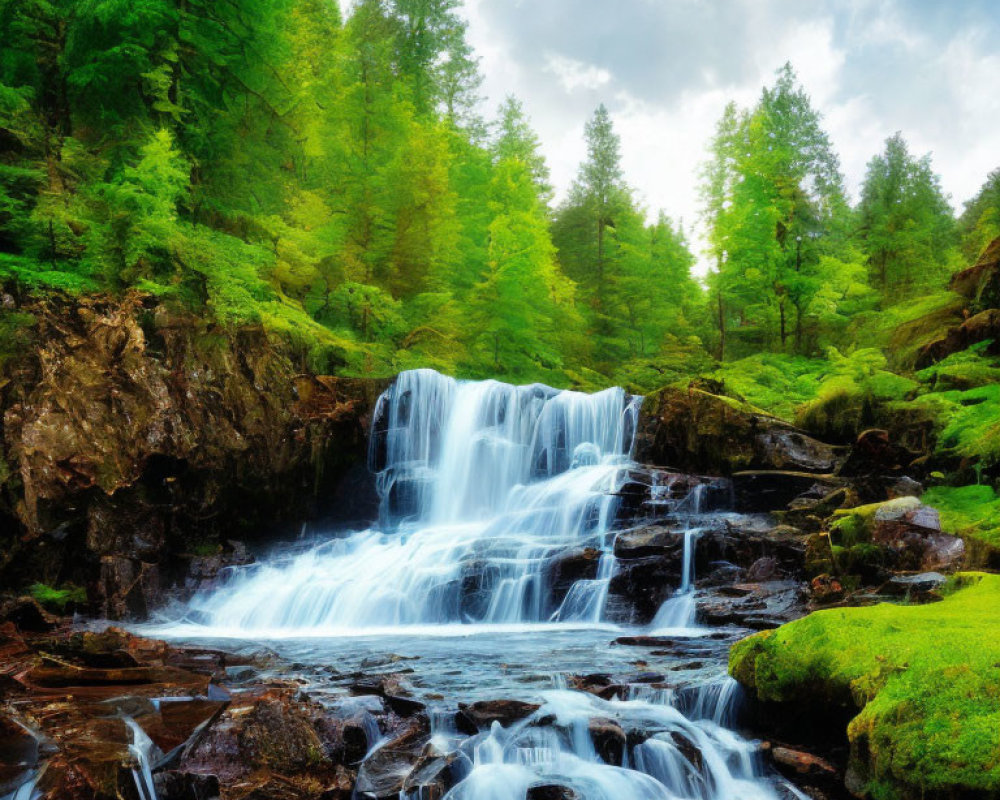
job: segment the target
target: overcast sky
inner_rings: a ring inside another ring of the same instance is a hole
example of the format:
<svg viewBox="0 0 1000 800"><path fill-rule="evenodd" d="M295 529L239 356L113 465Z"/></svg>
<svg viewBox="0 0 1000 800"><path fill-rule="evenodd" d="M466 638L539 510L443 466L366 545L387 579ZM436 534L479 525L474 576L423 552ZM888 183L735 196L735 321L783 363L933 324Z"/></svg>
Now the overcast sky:
<svg viewBox="0 0 1000 800"><path fill-rule="evenodd" d="M686 224L695 250L702 248L697 229L697 172L717 120L729 99L750 106L783 62L790 60L824 120L855 200L867 161L891 134L900 129L915 154L930 153L955 208L975 193L990 170L1000 166L1000 0L465 0L470 40L480 57L489 115L508 92L520 97L539 134L559 197L563 197L584 154L583 125L599 102L607 104L621 138L625 175L651 214L660 208Z"/></svg>

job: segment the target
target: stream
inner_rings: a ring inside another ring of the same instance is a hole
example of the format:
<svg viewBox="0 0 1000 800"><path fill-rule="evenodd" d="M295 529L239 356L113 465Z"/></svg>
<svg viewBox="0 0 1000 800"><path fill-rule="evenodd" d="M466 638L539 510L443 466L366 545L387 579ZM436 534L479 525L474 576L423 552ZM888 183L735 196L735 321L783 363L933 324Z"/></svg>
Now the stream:
<svg viewBox="0 0 1000 800"><path fill-rule="evenodd" d="M381 398L374 414L369 459L381 501L378 527L299 542L253 565L231 569L222 586L199 594L175 617L143 628L144 633L179 642L249 651L264 646L278 657L277 673L296 675L312 698L331 708L374 701L348 691L357 676L393 675L428 712L432 749L450 764L448 800L520 800L542 798L585 800L734 799L800 797L800 792L765 767L756 744L734 731L740 691L724 671L729 645L748 631L733 627L699 628L695 622L694 548L701 530L717 513L704 510L703 484L674 499L654 473L645 500L646 514L669 512L684 532L682 579L650 624L636 625L609 601L609 589L616 574L615 537L638 519L625 490L641 467L631 460L641 400L614 388L591 395L534 385L517 387L493 381L460 382L426 369L402 373ZM459 732L454 723L457 704L513 698L533 705L522 716ZM365 764L373 763L383 741L372 723ZM580 576L565 567L568 552L591 566ZM399 793L404 800L431 798L420 788Z"/></svg>

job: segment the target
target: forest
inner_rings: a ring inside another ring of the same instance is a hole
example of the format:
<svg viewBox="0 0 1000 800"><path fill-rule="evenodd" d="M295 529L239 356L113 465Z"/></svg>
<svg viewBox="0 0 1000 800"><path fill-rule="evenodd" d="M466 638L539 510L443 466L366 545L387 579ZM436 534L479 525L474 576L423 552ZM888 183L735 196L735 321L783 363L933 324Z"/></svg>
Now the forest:
<svg viewBox="0 0 1000 800"><path fill-rule="evenodd" d="M558 191L526 107L513 95L489 111L461 0L299 0L0 0L0 799L423 800L722 800L984 798L1000 793L1000 646L995 623L1000 571L1000 158L972 198L949 197L932 160L899 131L871 144L863 181L852 193L822 115L790 61L776 71L751 103L722 106L698 171L699 219L679 220L645 204L627 179L614 97L579 122L585 156L568 191ZM660 159L676 158L664 129Z"/></svg>
<svg viewBox="0 0 1000 800"><path fill-rule="evenodd" d="M947 281L1000 232L1000 172L992 172L956 220L928 156L910 152L902 132L874 146L859 200L852 204L820 114L787 65L751 108L726 107L706 154L700 193L710 253L694 253L680 222L641 206L622 175L620 141L606 107L598 107L585 127L587 156L567 197L556 205L536 135L517 98L508 97L489 120L480 116L477 90L481 79L456 0L370 0L342 20L335 3L314 2L101 1L74 3L5 2L0 13L0 153L0 276L11 292L144 292L233 326L255 324L294 343L311 370L354 375L391 374L413 366L433 366L455 374L586 387L616 382L644 391L685 375L721 369L724 374L776 370L798 374L800 386L773 388L807 397L816 382L849 369L871 372L875 351L897 325L948 303ZM7 316L4 348L12 348L21 319ZM690 272L699 254L711 261L704 279Z"/></svg>

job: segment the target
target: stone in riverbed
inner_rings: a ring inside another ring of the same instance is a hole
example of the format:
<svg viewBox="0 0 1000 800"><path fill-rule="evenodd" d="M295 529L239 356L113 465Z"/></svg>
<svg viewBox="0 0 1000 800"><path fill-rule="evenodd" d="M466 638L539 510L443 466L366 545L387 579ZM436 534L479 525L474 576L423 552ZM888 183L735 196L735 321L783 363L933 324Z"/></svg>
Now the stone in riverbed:
<svg viewBox="0 0 1000 800"><path fill-rule="evenodd" d="M605 763L617 766L622 764L626 746L626 739L625 732L617 721L606 718L594 718L588 722L588 731L597 754Z"/></svg>
<svg viewBox="0 0 1000 800"><path fill-rule="evenodd" d="M580 800L579 794L571 788L566 786L555 784L539 784L529 787L526 796L526 800Z"/></svg>
<svg viewBox="0 0 1000 800"><path fill-rule="evenodd" d="M469 735L474 735L480 731L489 728L493 722L498 722L504 727L508 727L513 723L525 718L537 711L540 705L513 699L498 699L496 700L478 701L471 704L459 704L459 709L455 717L456 726L459 732Z"/></svg>
<svg viewBox="0 0 1000 800"><path fill-rule="evenodd" d="M428 738L428 731L424 724L413 722L392 740L375 750L362 764L359 770L355 787L356 797L368 800L397 800L407 779L421 761Z"/></svg>

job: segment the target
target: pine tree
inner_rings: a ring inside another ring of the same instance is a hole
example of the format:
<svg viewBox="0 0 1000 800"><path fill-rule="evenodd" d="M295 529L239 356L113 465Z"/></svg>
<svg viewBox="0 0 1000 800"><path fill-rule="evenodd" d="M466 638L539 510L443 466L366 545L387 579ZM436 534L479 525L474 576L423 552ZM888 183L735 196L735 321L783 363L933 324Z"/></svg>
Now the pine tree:
<svg viewBox="0 0 1000 800"><path fill-rule="evenodd" d="M886 140L884 151L869 162L858 211L860 244L868 260L872 281L890 304L916 292L942 283L954 266L957 235L951 210L931 167L929 155L917 159L911 155L901 134L897 133Z"/></svg>

